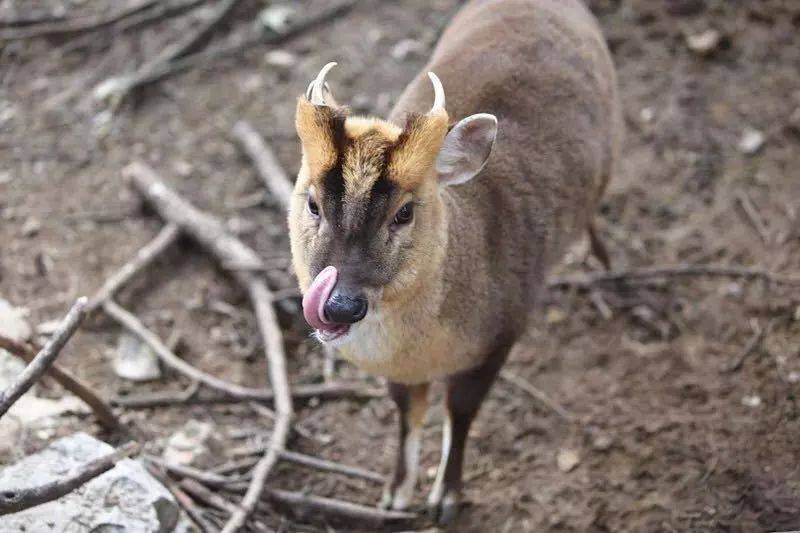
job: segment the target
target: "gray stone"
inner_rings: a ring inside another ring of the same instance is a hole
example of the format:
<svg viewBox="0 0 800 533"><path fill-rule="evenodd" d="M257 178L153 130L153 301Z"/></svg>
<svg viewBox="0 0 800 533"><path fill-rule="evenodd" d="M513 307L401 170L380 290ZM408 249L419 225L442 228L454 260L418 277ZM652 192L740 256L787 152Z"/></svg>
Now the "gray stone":
<svg viewBox="0 0 800 533"><path fill-rule="evenodd" d="M113 357L113 370L119 377L137 382L157 379L161 377L158 357L151 348L137 337L124 332L119 338L118 345Z"/></svg>
<svg viewBox="0 0 800 533"><path fill-rule="evenodd" d="M170 462L188 465L194 463L201 462L219 448L215 433L215 429L212 424L196 420L189 420L180 430L171 435L165 448L163 454L164 459Z"/></svg>
<svg viewBox="0 0 800 533"><path fill-rule="evenodd" d="M33 331L27 321L27 317L28 313L26 309L14 307L6 300L0 298L0 334L20 342L28 341Z"/></svg>
<svg viewBox="0 0 800 533"><path fill-rule="evenodd" d="M72 533L92 531L136 533L153 532L164 533L174 531L180 517L180 509L169 492L145 470L142 464L135 460L127 459L118 463L114 468L60 499L18 513L0 517L0 531L59 532ZM0 488L9 489L37 486L64 477L74 468L112 452L112 447L84 433L77 433L58 440L42 451L0 471Z"/></svg>

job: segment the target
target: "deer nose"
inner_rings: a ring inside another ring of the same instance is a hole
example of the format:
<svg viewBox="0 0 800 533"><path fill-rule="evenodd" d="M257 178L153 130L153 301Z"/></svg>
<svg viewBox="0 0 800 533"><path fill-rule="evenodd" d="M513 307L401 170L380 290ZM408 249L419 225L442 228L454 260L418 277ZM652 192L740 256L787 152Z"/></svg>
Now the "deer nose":
<svg viewBox="0 0 800 533"><path fill-rule="evenodd" d="M363 294L357 293L349 293L341 290L337 287L332 292L325 304L323 309L326 319L332 322L342 324L352 324L361 320L366 316L368 308L368 303L367 299Z"/></svg>

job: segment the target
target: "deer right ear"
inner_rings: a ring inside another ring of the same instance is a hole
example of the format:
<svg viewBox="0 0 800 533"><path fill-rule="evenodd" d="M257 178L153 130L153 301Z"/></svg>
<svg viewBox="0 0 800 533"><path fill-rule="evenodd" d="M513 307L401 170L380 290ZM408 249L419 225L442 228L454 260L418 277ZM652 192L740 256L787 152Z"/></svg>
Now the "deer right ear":
<svg viewBox="0 0 800 533"><path fill-rule="evenodd" d="M497 133L497 120L494 115L481 113L464 118L453 127L447 135L437 157L435 167L440 183L444 185L454 185L467 182L477 174L485 165L490 155Z"/></svg>

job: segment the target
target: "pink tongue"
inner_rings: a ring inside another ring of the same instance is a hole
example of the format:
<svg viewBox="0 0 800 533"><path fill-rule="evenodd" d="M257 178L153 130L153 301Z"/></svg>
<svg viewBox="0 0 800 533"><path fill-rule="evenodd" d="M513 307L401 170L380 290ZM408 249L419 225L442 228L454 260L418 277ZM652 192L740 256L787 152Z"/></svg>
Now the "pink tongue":
<svg viewBox="0 0 800 533"><path fill-rule="evenodd" d="M304 296L302 303L304 316L309 325L317 330L326 331L334 331L338 326L329 322L325 319L324 312L324 306L330 295L337 281L337 269L332 266L328 266L319 273L313 281Z"/></svg>

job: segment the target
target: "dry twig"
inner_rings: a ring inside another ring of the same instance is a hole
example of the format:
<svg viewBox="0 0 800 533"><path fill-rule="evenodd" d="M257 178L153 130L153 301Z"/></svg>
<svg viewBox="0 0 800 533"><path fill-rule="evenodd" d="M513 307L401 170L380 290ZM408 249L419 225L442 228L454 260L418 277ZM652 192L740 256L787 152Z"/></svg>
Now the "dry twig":
<svg viewBox="0 0 800 533"><path fill-rule="evenodd" d="M21 375L10 385L8 389L0 393L0 418L4 415L9 409L50 367L58 356L65 345L75 332L86 315L87 298L83 297L77 300L68 313L53 336L25 369Z"/></svg>
<svg viewBox="0 0 800 533"><path fill-rule="evenodd" d="M241 41L214 49L195 53L182 58L160 63L148 62L135 72L108 79L101 84L102 90L97 90L101 96L108 96L118 103L122 101L130 92L144 86L200 65L209 64L220 59L234 56L249 48L260 45L266 45L284 42L306 31L332 19L344 13L354 6L357 0L344 0L329 7L318 14L298 23L283 33L264 36L260 34L251 36Z"/></svg>
<svg viewBox="0 0 800 533"><path fill-rule="evenodd" d="M85 33L113 25L125 19L139 14L158 4L158 0L145 0L135 5L126 7L118 11L100 15L96 17L83 17L33 25L27 28L0 32L0 41L6 41Z"/></svg>
<svg viewBox="0 0 800 533"><path fill-rule="evenodd" d="M139 452L140 446L134 442L130 442L112 453L94 460L78 468L75 473L63 479L51 482L38 487L27 489L5 489L0 492L0 515L14 513L58 499L81 487L88 482L114 467L119 461Z"/></svg>
<svg viewBox="0 0 800 533"><path fill-rule="evenodd" d="M163 484L166 489L170 492L181 507L202 533L214 533L217 529L209 524L202 515L202 511L199 509L190 496L185 493L171 478L152 464L146 464L147 470Z"/></svg>
<svg viewBox="0 0 800 533"><path fill-rule="evenodd" d="M248 270L237 270L230 273L247 291L254 309L262 336L268 363L269 377L274 395L276 419L268 449L253 471L253 478L237 512L233 514L223 530L227 532L237 531L243 527L261 497L267 477L285 447L291 426L293 411L292 400L287 375L282 333L272 304L273 296L263 279ZM177 225L201 244L222 264L259 264L260 260L254 251L226 232L221 222L197 209L166 186L151 169L142 163L133 163L126 168L126 173L138 191L164 219Z"/></svg>
<svg viewBox="0 0 800 533"><path fill-rule="evenodd" d="M104 311L117 322L150 346L162 362L169 367L187 376L191 379L199 382L230 397L240 400L271 400L275 394L265 389L251 388L231 383L208 374L194 367L174 354L155 334L145 327L137 317L111 300L106 300L103 304Z"/></svg>
<svg viewBox="0 0 800 533"><path fill-rule="evenodd" d="M336 499L317 496L304 493L273 489L268 489L265 494L271 501L290 507L301 516L308 513L320 513L329 518L334 518L342 520L356 521L360 526L379 527L391 522L406 522L418 519L418 514L402 511L384 510L356 503Z"/></svg>
<svg viewBox="0 0 800 533"><path fill-rule="evenodd" d="M765 337L769 327L762 327L754 318L751 322L751 327L753 331L753 334L747 343L732 363L720 369L720 372L725 373L729 373L737 371L741 368L744 362L759 346Z"/></svg>
<svg viewBox="0 0 800 533"><path fill-rule="evenodd" d="M232 131L233 136L252 160L262 180L278 201L282 208L288 211L292 194L292 183L279 163L273 151L264 141L260 134L246 121L242 120L235 125Z"/></svg>
<svg viewBox="0 0 800 533"><path fill-rule="evenodd" d="M45 374L51 377L65 389L73 394L89 406L99 421L106 429L113 430L121 428L119 420L105 401L101 398L89 387L65 370L53 363ZM0 335L0 348L5 350L22 359L29 365L37 355L31 347Z"/></svg>
<svg viewBox="0 0 800 533"><path fill-rule="evenodd" d="M574 416L562 407L543 392L527 381L511 373L509 369L500 371L500 377L509 383L519 388L540 402L563 419L569 422L575 421Z"/></svg>
<svg viewBox="0 0 800 533"><path fill-rule="evenodd" d="M87 307L87 312L91 313L101 306L106 301L114 297L116 293L140 271L152 263L155 259L181 237L179 228L173 224L166 224L155 238L139 250L135 256L110 277L91 299Z"/></svg>
<svg viewBox="0 0 800 533"><path fill-rule="evenodd" d="M800 287L800 277L787 277L757 268L735 267L708 265L681 265L672 267L655 267L612 272L599 272L553 277L548 282L548 288L574 288L586 290L594 286L612 284L623 282L661 278L702 277L718 277L735 278L751 280L761 280L770 284L795 287Z"/></svg>

